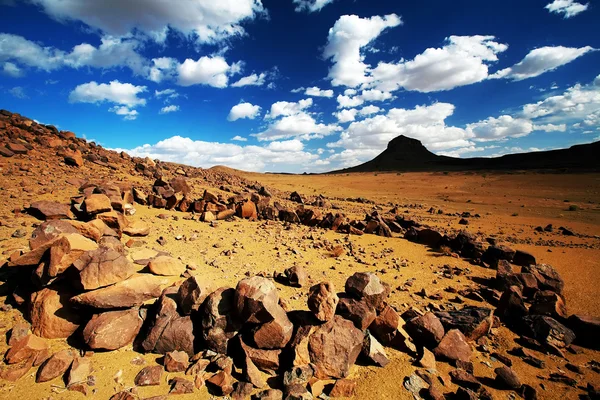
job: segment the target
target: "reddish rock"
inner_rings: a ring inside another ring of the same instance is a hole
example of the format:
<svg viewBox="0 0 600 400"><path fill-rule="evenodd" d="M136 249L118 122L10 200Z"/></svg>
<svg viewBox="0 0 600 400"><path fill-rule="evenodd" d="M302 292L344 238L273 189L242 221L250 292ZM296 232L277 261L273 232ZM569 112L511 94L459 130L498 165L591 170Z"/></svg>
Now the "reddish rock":
<svg viewBox="0 0 600 400"><path fill-rule="evenodd" d="M483 307L478 307L466 306L460 310L456 310L445 312L436 312L435 314L441 322L445 330L458 329L463 333L468 340L475 341L484 336L488 335L493 325L494 317L494 313L491 309Z"/></svg>
<svg viewBox="0 0 600 400"><path fill-rule="evenodd" d="M63 204L54 202L46 201L38 201L31 204L28 210L31 214L37 218L44 220L65 219L73 219L74 217L68 205Z"/></svg>
<svg viewBox="0 0 600 400"><path fill-rule="evenodd" d="M557 293L550 291L540 291L535 294L533 303L529 309L529 313L533 315L545 315L550 316L556 319L565 319L568 317L566 305L564 299Z"/></svg>
<svg viewBox="0 0 600 400"><path fill-rule="evenodd" d="M510 286L502 295L499 301L496 311L497 316L506 323L514 325L520 321L528 312L523 299L520 289L515 286Z"/></svg>
<svg viewBox="0 0 600 400"><path fill-rule="evenodd" d="M182 351L173 351L165 354L164 360L164 364L166 372L180 372L184 371L188 368L189 362L189 358L188 354Z"/></svg>
<svg viewBox="0 0 600 400"><path fill-rule="evenodd" d="M370 334L366 334L363 345L362 352L363 356L374 364L380 367L385 367L390 361L387 355L383 346Z"/></svg>
<svg viewBox="0 0 600 400"><path fill-rule="evenodd" d="M251 400L282 400L283 398L283 393L281 390L275 389L268 389L253 395Z"/></svg>
<svg viewBox="0 0 600 400"><path fill-rule="evenodd" d="M34 250L43 245L64 234L70 233L75 234L80 232L69 221L59 220L49 220L51 221L46 221L39 225L33 232L29 241L30 249Z"/></svg>
<svg viewBox="0 0 600 400"><path fill-rule="evenodd" d="M111 201L109 197L104 194L92 194L87 196L83 203L83 210L89 215L94 215L106 212L112 211Z"/></svg>
<svg viewBox="0 0 600 400"><path fill-rule="evenodd" d="M576 343L580 344L583 346L594 349L600 349L600 341L597 340L600 336L600 318L587 315L574 314L569 317L568 321L568 325L574 332L576 336Z"/></svg>
<svg viewBox="0 0 600 400"><path fill-rule="evenodd" d="M177 193L182 193L183 195L187 195L189 194L191 190L187 182L186 178L185 178L181 176L177 176L179 177L175 177L169 181L169 185L172 187L176 194Z"/></svg>
<svg viewBox="0 0 600 400"><path fill-rule="evenodd" d="M355 362L362 349L364 334L349 321L339 316L335 316L332 320L322 325L310 336L309 343L309 348L310 358L316 369L316 376L320 378L343 378L348 376L350 368Z"/></svg>
<svg viewBox="0 0 600 400"><path fill-rule="evenodd" d="M142 222L140 221L134 221L127 226L123 229L123 233L131 237L144 237L149 235L150 231L150 227Z"/></svg>
<svg viewBox="0 0 600 400"><path fill-rule="evenodd" d="M575 333L565 326L551 317L539 315L530 315L523 318L521 325L526 336L534 339L548 347L562 349L570 345L575 339Z"/></svg>
<svg viewBox="0 0 600 400"><path fill-rule="evenodd" d="M231 399L234 400L241 400L248 399L252 393L254 387L251 383L245 382L236 382L234 385L234 390L231 394Z"/></svg>
<svg viewBox="0 0 600 400"><path fill-rule="evenodd" d="M84 290L92 290L111 285L115 283L123 281L133 275L136 271L135 266L122 254L114 250L107 248L100 248L96 250L86 252L77 260L73 264L79 271L79 276L80 282Z"/></svg>
<svg viewBox="0 0 600 400"><path fill-rule="evenodd" d="M535 265L536 261L535 257L531 254L527 252L520 250L516 250L516 251L512 260L513 264L520 266L526 266Z"/></svg>
<svg viewBox="0 0 600 400"><path fill-rule="evenodd" d="M481 383L470 373L462 369L457 369L450 371L449 375L452 381L456 384L462 387L477 391L482 387Z"/></svg>
<svg viewBox="0 0 600 400"><path fill-rule="evenodd" d="M68 165L77 167L81 167L84 165L84 161L82 156L81 151L77 150L75 151L71 151L66 154L65 153L64 160L65 164Z"/></svg>
<svg viewBox="0 0 600 400"><path fill-rule="evenodd" d="M28 150L28 149L25 145L18 143L10 142L6 144L6 148L15 154L27 154Z"/></svg>
<svg viewBox="0 0 600 400"><path fill-rule="evenodd" d="M235 290L231 288L219 288L207 297L201 310L202 314L202 336L208 348L222 354L226 354L229 340L233 338L237 333L238 324L235 315L235 303L234 305Z"/></svg>
<svg viewBox="0 0 600 400"><path fill-rule="evenodd" d="M339 397L347 397L345 398L353 397L355 394L356 382L346 379L338 379L335 383L329 395L329 396L334 398Z"/></svg>
<svg viewBox="0 0 600 400"><path fill-rule="evenodd" d="M81 313L73 309L69 302L71 296L67 290L61 289L58 291L54 289L46 288L32 294L29 310L33 333L41 337L54 339L55 338L67 338L76 331L79 326L81 319Z"/></svg>
<svg viewBox="0 0 600 400"><path fill-rule="evenodd" d="M420 344L430 349L435 348L440 342L444 336L445 332L444 328L440 320L433 313L429 312L422 316L416 317L408 321L404 327L415 343Z"/></svg>
<svg viewBox="0 0 600 400"><path fill-rule="evenodd" d="M441 241L443 236L437 231L429 228L425 228L417 231L417 239L418 243L420 243L430 247L434 248L438 247Z"/></svg>
<svg viewBox="0 0 600 400"><path fill-rule="evenodd" d="M436 361L435 356L431 351L424 347L422 349L422 353L418 360L418 365L423 368L428 369L436 369Z"/></svg>
<svg viewBox="0 0 600 400"><path fill-rule="evenodd" d="M186 270L185 265L179 260L173 257L167 256L158 256L149 262L148 267L151 272L156 275L167 276L179 276L183 274Z"/></svg>
<svg viewBox="0 0 600 400"><path fill-rule="evenodd" d="M496 381L500 387L504 388L517 390L522 386L521 382L519 378L513 370L506 366L503 366L495 369Z"/></svg>
<svg viewBox="0 0 600 400"><path fill-rule="evenodd" d="M75 304L84 305L100 309L125 308L140 306L146 301L159 297L165 287L171 283L168 279L150 275L140 275L117 283L111 286L84 293L74 297L70 300Z"/></svg>
<svg viewBox="0 0 600 400"><path fill-rule="evenodd" d="M30 324L26 322L22 323L18 323L13 326L10 331L10 335L7 344L10 346L12 346L19 341L24 338L28 336L31 328Z"/></svg>
<svg viewBox="0 0 600 400"><path fill-rule="evenodd" d="M207 387L211 388L211 393L220 396L227 396L233 392L233 385L234 381L231 375L224 371L220 371L207 380L206 381Z"/></svg>
<svg viewBox="0 0 600 400"><path fill-rule="evenodd" d="M245 355L252 361L255 366L261 370L271 374L278 370L280 365L280 358L282 353L281 349L270 350L264 349L258 349L247 345L242 341L240 340L243 351Z"/></svg>
<svg viewBox="0 0 600 400"><path fill-rule="evenodd" d="M371 307L377 308L389 295L389 290L385 287L374 273L366 272L357 272L347 279L345 286L345 290L347 293L360 299L364 299Z"/></svg>
<svg viewBox="0 0 600 400"><path fill-rule="evenodd" d="M171 387L169 394L176 394L174 395L183 394L190 394L194 392L194 386L195 388L194 382L188 380L180 377L177 377L170 380L169 383Z"/></svg>
<svg viewBox="0 0 600 400"><path fill-rule="evenodd" d="M92 374L93 370L92 364L90 358L80 357L75 357L72 364L67 377L67 386L71 387L70 386L78 384L83 384L88 382L88 377Z"/></svg>
<svg viewBox="0 0 600 400"><path fill-rule="evenodd" d="M49 381L63 375L71 365L75 355L69 350L63 350L54 354L40 366L37 372L36 379L36 383L40 383Z"/></svg>
<svg viewBox="0 0 600 400"><path fill-rule="evenodd" d="M539 264L534 266L524 267L522 272L531 273L536 279L538 283L538 287L542 290L550 290L555 292L561 294L564 287L564 282L557 271L551 266L547 264Z"/></svg>
<svg viewBox="0 0 600 400"><path fill-rule="evenodd" d="M235 299L235 303L237 314L240 318L242 323L260 324L269 322L281 314L282 309L279 303L279 298L277 290L272 281L266 278L256 276L244 279L239 282L236 288Z"/></svg>
<svg viewBox="0 0 600 400"><path fill-rule="evenodd" d="M37 366L42 361L49 356L49 346L47 341L35 335L27 335L14 343L10 349L7 352L5 356L5 362L8 364L18 364L31 359ZM34 362L34 360L42 360L39 362Z"/></svg>
<svg viewBox="0 0 600 400"><path fill-rule="evenodd" d="M299 266L293 266L288 268L282 273L275 273L274 276L277 281L290 286L297 287L301 287L305 286L308 282L308 275L303 267Z"/></svg>
<svg viewBox="0 0 600 400"><path fill-rule="evenodd" d="M393 347L405 351L415 352L416 349L412 343L408 340L409 336L405 330L401 327L405 325L405 322L391 306L386 305L379 314L370 326L369 331L384 345Z"/></svg>
<svg viewBox="0 0 600 400"><path fill-rule="evenodd" d="M136 386L155 386L160 385L163 369L160 365L153 366L148 366L142 369L135 377L134 382Z"/></svg>
<svg viewBox="0 0 600 400"><path fill-rule="evenodd" d="M0 378L7 381L14 382L26 375L31 369L33 365L33 358L29 358L19 363L7 366L0 366Z"/></svg>
<svg viewBox="0 0 600 400"><path fill-rule="evenodd" d="M291 338L293 333L294 327L284 311L281 307L280 310L273 313L273 320L263 324L256 329L253 333L253 338L257 347L261 349L277 349L284 348Z"/></svg>
<svg viewBox="0 0 600 400"><path fill-rule="evenodd" d="M255 203L251 201L248 200L242 203L243 204L238 205L236 210L237 214L240 218L249 219L256 219L257 217L257 211Z"/></svg>
<svg viewBox="0 0 600 400"><path fill-rule="evenodd" d="M313 313L317 319L323 322L327 322L333 318L339 301L339 298L336 293L334 285L329 282L322 282L310 288L309 295L307 303L309 308Z"/></svg>
<svg viewBox="0 0 600 400"><path fill-rule="evenodd" d="M377 316L375 309L370 306L365 300L357 300L352 298L342 297L339 301L336 312L339 315L353 322L356 327L364 331L370 326Z"/></svg>
<svg viewBox="0 0 600 400"><path fill-rule="evenodd" d="M198 311L198 310L206 298L207 294L206 290L203 286L198 276L191 276L183 282L178 291L178 297L180 309L184 315L188 315L193 311Z"/></svg>
<svg viewBox="0 0 600 400"><path fill-rule="evenodd" d="M438 357L454 361L458 360L466 362L470 360L472 354L472 350L466 340L465 336L458 329L454 329L447 332L442 340L434 350L434 354Z"/></svg>
<svg viewBox="0 0 600 400"><path fill-rule="evenodd" d="M254 387L261 388L265 387L266 383L261 374L259 370L250 358L246 355L244 362L242 374L245 381L250 382Z"/></svg>
<svg viewBox="0 0 600 400"><path fill-rule="evenodd" d="M120 311L112 311L94 315L84 328L83 333L84 342L93 350L115 350L126 346L132 342L139 332L143 323L142 319L139 315L139 310L135 309Z"/></svg>

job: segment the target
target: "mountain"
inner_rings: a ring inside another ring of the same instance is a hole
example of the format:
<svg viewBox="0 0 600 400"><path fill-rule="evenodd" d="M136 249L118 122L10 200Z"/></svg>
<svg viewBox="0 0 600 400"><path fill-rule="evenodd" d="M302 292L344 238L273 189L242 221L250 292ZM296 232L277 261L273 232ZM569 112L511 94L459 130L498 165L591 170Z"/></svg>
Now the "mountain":
<svg viewBox="0 0 600 400"><path fill-rule="evenodd" d="M600 142L578 145L564 149L505 155L500 157L488 158L456 158L436 155L428 150L420 141L400 135L389 142L386 150L372 160L357 166L332 172L330 173L393 171L450 171L473 170L513 170L546 169L600 170Z"/></svg>

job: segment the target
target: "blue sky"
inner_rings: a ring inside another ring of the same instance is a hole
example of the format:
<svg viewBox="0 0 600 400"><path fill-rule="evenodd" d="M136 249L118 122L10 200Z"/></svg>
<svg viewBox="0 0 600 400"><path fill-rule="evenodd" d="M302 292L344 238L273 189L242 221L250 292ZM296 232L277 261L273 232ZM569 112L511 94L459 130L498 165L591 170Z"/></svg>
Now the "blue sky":
<svg viewBox="0 0 600 400"><path fill-rule="evenodd" d="M101 2L74 0L0 0L0 106L45 123L51 123L113 149L123 149L133 154L204 167L220 164L251 171L318 172L351 166L369 160L384 150L389 140L401 134L418 139L435 153L463 157L488 156L563 147L600 140L600 9L594 1L559 0L497 1L445 1L409 2L374 0L211 0L105 0Z"/></svg>

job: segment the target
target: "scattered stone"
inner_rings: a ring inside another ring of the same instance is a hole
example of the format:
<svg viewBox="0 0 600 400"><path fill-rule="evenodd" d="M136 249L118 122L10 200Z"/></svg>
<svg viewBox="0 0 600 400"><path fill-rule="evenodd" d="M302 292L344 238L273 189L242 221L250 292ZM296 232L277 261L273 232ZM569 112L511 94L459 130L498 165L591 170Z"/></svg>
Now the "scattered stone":
<svg viewBox="0 0 600 400"><path fill-rule="evenodd" d="M195 388L194 382L188 380L180 377L175 377L169 381L171 388L168 394L176 394L174 395L183 394L190 394L194 392L194 386Z"/></svg>
<svg viewBox="0 0 600 400"><path fill-rule="evenodd" d="M297 287L301 287L306 286L308 280L308 276L305 269L300 266L293 266L288 268L282 273L275 273L274 277L277 281L290 286Z"/></svg>
<svg viewBox="0 0 600 400"><path fill-rule="evenodd" d="M472 350L466 340L465 336L458 329L454 329L447 332L442 340L434 350L434 354L438 357L454 361L458 360L468 362L470 359L472 354Z"/></svg>
<svg viewBox="0 0 600 400"><path fill-rule="evenodd" d="M222 396L227 396L233 392L233 384L234 382L231 374L224 371L220 371L207 380L206 381L207 386L215 395Z"/></svg>
<svg viewBox="0 0 600 400"><path fill-rule="evenodd" d="M331 397L353 397L355 394L356 382L346 379L338 379L334 384L330 394Z"/></svg>
<svg viewBox="0 0 600 400"><path fill-rule="evenodd" d="M73 353L69 350L63 350L54 354L39 367L36 377L36 383L40 383L49 381L63 375L72 364L74 357Z"/></svg>
<svg viewBox="0 0 600 400"><path fill-rule="evenodd" d="M164 364L166 372L181 372L185 371L188 367L189 363L189 358L188 354L182 351L173 351L167 353L164 358Z"/></svg>
<svg viewBox="0 0 600 400"><path fill-rule="evenodd" d="M160 385L162 376L163 368L160 366L156 365L154 366L148 366L143 368L135 377L134 382L136 386L155 386Z"/></svg>

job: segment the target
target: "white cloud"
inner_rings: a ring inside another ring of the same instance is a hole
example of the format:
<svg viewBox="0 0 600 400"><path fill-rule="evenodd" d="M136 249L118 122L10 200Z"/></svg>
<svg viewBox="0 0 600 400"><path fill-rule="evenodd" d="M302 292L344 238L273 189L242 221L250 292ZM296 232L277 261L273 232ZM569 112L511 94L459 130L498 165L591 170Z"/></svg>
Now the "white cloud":
<svg viewBox="0 0 600 400"><path fill-rule="evenodd" d="M167 29L171 29L182 33L187 37L193 37L204 43L215 43L227 38L245 34L241 23L246 20L252 20L265 11L260 0L227 0L223 1L189 0L178 0L176 5L169 1L159 0L112 0L92 1L70 0L31 0L43 8L48 15L60 21L69 20L78 20L109 35L124 36L135 31L141 32L158 41L166 40Z"/></svg>
<svg viewBox="0 0 600 400"><path fill-rule="evenodd" d="M239 80L231 85L232 87L255 86L260 86L264 85L265 81L267 75L264 73L262 73L258 75L256 74L252 74L248 76L244 77L243 77Z"/></svg>
<svg viewBox="0 0 600 400"><path fill-rule="evenodd" d="M359 114L364 115L369 115L377 113L381 111L381 108L378 107L373 105L369 105L362 108L359 112Z"/></svg>
<svg viewBox="0 0 600 400"><path fill-rule="evenodd" d="M207 85L219 88L227 87L230 75L239 71L236 65L229 65L222 56L204 56L195 61L191 59L187 59L177 67L178 75L178 83L183 86L189 86L199 84Z"/></svg>
<svg viewBox="0 0 600 400"><path fill-rule="evenodd" d="M248 171L263 171L296 172L300 170L315 170L315 163L319 156L299 149L298 144L279 144L272 147L280 147L276 150L268 148L270 145L264 147L258 146L241 146L237 144L227 143L196 141L189 138L178 136L174 136L154 144L147 144L131 149L114 149L118 151L124 150L132 156L145 157L186 164L193 166L206 168L216 165L223 165ZM285 146L290 150L284 150Z"/></svg>
<svg viewBox="0 0 600 400"><path fill-rule="evenodd" d="M259 141L270 140L277 140L291 138L295 138L305 140L322 137L333 133L342 129L334 124L327 124L319 123L310 115L304 112L299 112L294 114L286 116L273 122L265 131L254 135Z"/></svg>
<svg viewBox="0 0 600 400"><path fill-rule="evenodd" d="M294 139L293 140L281 141L276 141L269 143L266 147L267 149L279 152L298 152L304 150L304 144L300 140Z"/></svg>
<svg viewBox="0 0 600 400"><path fill-rule="evenodd" d="M171 105L160 108L162 109L158 112L161 114L165 114L168 113L176 112L180 110L180 107L177 105Z"/></svg>
<svg viewBox="0 0 600 400"><path fill-rule="evenodd" d="M391 93L375 89L370 89L372 90L363 90L360 96L363 100L372 102L375 101L383 101L391 99L393 97Z"/></svg>
<svg viewBox="0 0 600 400"><path fill-rule="evenodd" d="M338 95L337 100L338 104L338 108L349 108L356 107L361 105L365 102L364 101L360 96L356 96L352 97L345 95Z"/></svg>
<svg viewBox="0 0 600 400"><path fill-rule="evenodd" d="M28 99L29 97L26 93L23 87L19 86L16 86L7 91L16 98L21 99Z"/></svg>
<svg viewBox="0 0 600 400"><path fill-rule="evenodd" d="M3 74L10 76L15 78L23 76L23 72L18 66L11 62L5 62L3 66Z"/></svg>
<svg viewBox="0 0 600 400"><path fill-rule="evenodd" d="M267 119L272 119L276 118L280 116L287 116L297 114L313 105L313 101L311 98L307 98L299 101L300 102L294 102L280 101L272 104L270 112L264 117Z"/></svg>
<svg viewBox="0 0 600 400"><path fill-rule="evenodd" d="M232 107L230 111L227 119L230 121L234 121L245 118L251 119L255 119L258 115L260 113L261 107L250 103L245 102L236 105Z"/></svg>
<svg viewBox="0 0 600 400"><path fill-rule="evenodd" d="M137 96L146 91L146 86L136 86L129 83L122 83L115 79L108 84L102 83L101 85L94 81L84 84L79 85L69 94L69 101L73 103L77 102L90 103L101 103L106 101L130 107L146 104L146 100Z"/></svg>
<svg viewBox="0 0 600 400"><path fill-rule="evenodd" d="M447 38L444 46L440 48L429 48L411 60L402 60L397 63L380 62L371 72L369 86L385 91L393 91L399 89L403 89L411 91L428 92L442 91L483 81L488 77L488 65L498 60L497 54L506 50L509 46L494 41L495 36L451 36Z"/></svg>
<svg viewBox="0 0 600 400"><path fill-rule="evenodd" d="M170 99L174 99L179 97L179 93L178 93L173 89L165 89L161 91L155 89L155 97L161 99L161 98Z"/></svg>
<svg viewBox="0 0 600 400"><path fill-rule="evenodd" d="M112 106L108 111L116 114L122 116L124 120L135 120L139 114L137 110L133 110L126 106Z"/></svg>
<svg viewBox="0 0 600 400"><path fill-rule="evenodd" d="M20 36L11 34L0 33L0 61L13 61L20 64L40 69L46 71L56 70L64 65L65 52L49 47L43 47Z"/></svg>
<svg viewBox="0 0 600 400"><path fill-rule="evenodd" d="M333 115L337 118L339 123L344 123L354 121L356 116L358 112L358 110L354 109L343 109L343 110L333 113Z"/></svg>
<svg viewBox="0 0 600 400"><path fill-rule="evenodd" d="M230 139L233 141L235 141L246 142L248 139L244 137L237 135Z"/></svg>
<svg viewBox="0 0 600 400"><path fill-rule="evenodd" d="M325 97L329 98L333 97L333 90L323 90L317 87L309 87L311 88L306 88L305 93L305 95L319 97Z"/></svg>
<svg viewBox="0 0 600 400"><path fill-rule="evenodd" d="M582 4L577 2L573 0L554 0L553 2L546 5L545 7L549 12L559 14L564 14L565 19L573 17L587 10L590 3Z"/></svg>
<svg viewBox="0 0 600 400"><path fill-rule="evenodd" d="M589 46L578 48L571 48L559 46L553 47L544 47L535 49L528 53L523 60L512 67L501 70L490 76L490 78L504 78L518 81L538 76L546 72L554 70L561 66L569 63L587 53L596 50Z"/></svg>
<svg viewBox="0 0 600 400"><path fill-rule="evenodd" d="M293 0L293 2L296 6L295 11L298 12L306 11L310 13L320 11L324 7L329 4L333 3L334 0Z"/></svg>
<svg viewBox="0 0 600 400"><path fill-rule="evenodd" d="M364 63L364 56L360 51L380 35L385 29L395 27L402 24L401 18L394 13L383 17L377 16L369 18L361 18L355 15L344 15L340 17L329 31L327 43L323 54L326 59L332 59L333 65L329 71L329 77L332 81L332 85L337 86L341 85L355 87L370 81L366 75L369 69L368 65Z"/></svg>
<svg viewBox="0 0 600 400"><path fill-rule="evenodd" d="M516 138L526 136L534 130L531 120L524 118L514 118L509 115L503 115L497 118L491 117L481 121L467 125L467 130L474 134L474 140L479 141L490 141L499 140L511 137Z"/></svg>
<svg viewBox="0 0 600 400"><path fill-rule="evenodd" d="M566 130L566 124L554 125L556 124L546 124L544 125L535 125L534 124L533 129L537 131L554 132L565 132Z"/></svg>
<svg viewBox="0 0 600 400"><path fill-rule="evenodd" d="M167 79L171 79L175 76L177 72L177 68L179 64L177 60L173 58L167 57L161 57L152 59L152 65L150 68L148 79L154 82L159 83Z"/></svg>

